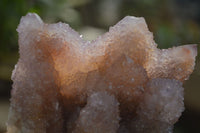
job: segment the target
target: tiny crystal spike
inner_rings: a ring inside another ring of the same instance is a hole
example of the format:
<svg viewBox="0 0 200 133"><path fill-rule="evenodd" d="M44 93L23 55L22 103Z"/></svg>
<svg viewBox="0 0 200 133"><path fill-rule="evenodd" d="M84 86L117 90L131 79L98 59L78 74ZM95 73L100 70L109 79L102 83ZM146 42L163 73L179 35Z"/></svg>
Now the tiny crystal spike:
<svg viewBox="0 0 200 133"><path fill-rule="evenodd" d="M169 133L173 131L173 126L178 120L184 110L183 95L184 90L182 84L190 75L193 71L195 64L195 58L197 54L197 45L187 45L175 47L167 49L158 49L156 44L153 39L153 34L149 31L144 18L140 18L128 16L109 29L109 31L92 42L84 41L80 35L66 24L60 22L56 24L45 24L38 15L29 13L21 19L20 23L17 29L19 36L19 51L20 57L12 73L13 87L11 94L11 102L7 125L7 129L8 133L133 133Z"/></svg>

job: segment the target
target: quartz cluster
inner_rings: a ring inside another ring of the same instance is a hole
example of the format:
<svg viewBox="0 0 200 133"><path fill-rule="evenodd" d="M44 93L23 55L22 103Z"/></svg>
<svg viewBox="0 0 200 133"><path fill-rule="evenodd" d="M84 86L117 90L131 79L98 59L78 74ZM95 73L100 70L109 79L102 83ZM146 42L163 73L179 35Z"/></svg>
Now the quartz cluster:
<svg viewBox="0 0 200 133"><path fill-rule="evenodd" d="M173 126L177 121L184 109L183 95L184 91L182 84L189 76L192 72L194 68L197 52L196 45L188 45L164 49L158 49L152 34L149 30L144 19L130 16L126 17L108 30L110 31L90 42L85 40L75 31L66 24L62 23L52 24L45 24L38 15L29 13L24 18L23 16L17 29L19 36L19 49L20 57L16 66L12 74L13 85L10 109L7 125L7 129L8 133L169 133L173 131Z"/></svg>

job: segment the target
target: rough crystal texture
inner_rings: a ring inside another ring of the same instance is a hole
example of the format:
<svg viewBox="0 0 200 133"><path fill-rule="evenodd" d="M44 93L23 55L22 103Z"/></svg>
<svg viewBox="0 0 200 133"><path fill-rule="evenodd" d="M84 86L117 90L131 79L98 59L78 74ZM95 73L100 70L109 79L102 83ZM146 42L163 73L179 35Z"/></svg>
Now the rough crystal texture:
<svg viewBox="0 0 200 133"><path fill-rule="evenodd" d="M62 23L52 24L45 24L37 14L28 14L22 18L17 30L19 34L19 49L20 57L12 75L13 85L11 103L7 127L8 133L112 133L165 133L172 132L174 123L177 121L184 109L182 82L187 79L194 69L195 62L195 58L197 54L196 45L186 45L162 50L158 49L152 34L149 30L144 19L129 16L124 18L106 33L95 40L90 42L84 41L77 32L72 29L66 24Z"/></svg>
<svg viewBox="0 0 200 133"><path fill-rule="evenodd" d="M76 127L74 133L82 133L80 132L87 133L103 133L101 132L110 133L116 133L117 130L119 126L119 116L118 103L114 96L110 96L104 92L93 93L89 98L88 96L87 104L81 111L78 119L76 122Z"/></svg>
<svg viewBox="0 0 200 133"><path fill-rule="evenodd" d="M146 92L144 95L143 101L142 101L137 110L138 115L133 126L133 127L136 126L135 130L138 132L161 132L159 131L166 132L171 132L172 130L171 125L176 122L184 109L183 97L183 93L184 89L182 87L182 83L178 81L175 80L158 78L159 79L153 79L148 83ZM161 125L159 126L156 125Z"/></svg>

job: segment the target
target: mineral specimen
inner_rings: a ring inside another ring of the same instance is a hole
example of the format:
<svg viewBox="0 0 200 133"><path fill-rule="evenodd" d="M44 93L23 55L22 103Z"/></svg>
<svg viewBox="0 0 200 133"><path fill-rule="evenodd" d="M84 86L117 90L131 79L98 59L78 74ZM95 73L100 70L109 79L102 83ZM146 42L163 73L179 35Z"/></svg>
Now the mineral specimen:
<svg viewBox="0 0 200 133"><path fill-rule="evenodd" d="M62 23L52 24L45 24L38 15L30 13L22 18L17 29L19 36L19 49L20 57L12 75L13 85L11 103L7 127L8 133L148 133L165 133L172 132L174 123L177 121L184 109L182 82L187 79L194 69L195 62L195 58L197 54L196 45L188 45L159 50L153 39L153 35L148 29L144 19L129 16L124 18L106 33L95 40L90 42L82 39L79 34L72 29L66 24Z"/></svg>

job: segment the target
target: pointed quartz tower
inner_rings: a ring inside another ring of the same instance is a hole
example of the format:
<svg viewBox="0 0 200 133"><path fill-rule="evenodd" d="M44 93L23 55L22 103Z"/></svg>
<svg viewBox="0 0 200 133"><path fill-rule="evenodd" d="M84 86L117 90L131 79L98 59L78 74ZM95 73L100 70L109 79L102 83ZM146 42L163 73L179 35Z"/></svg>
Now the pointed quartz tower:
<svg viewBox="0 0 200 133"><path fill-rule="evenodd" d="M196 45L186 45L162 50L157 48L157 44L154 42L152 33L149 31L144 19L135 17L128 16L109 29L109 31L92 42L84 41L77 32L70 28L69 25L63 23L51 24L45 24L38 15L29 13L24 18L23 16L17 29L19 36L19 49L20 57L12 74L13 85L10 110L7 125L7 129L8 133L134 133L171 133L173 130L173 126L177 121L184 109L183 96L184 91L182 84L189 76L193 72L197 50Z"/></svg>

